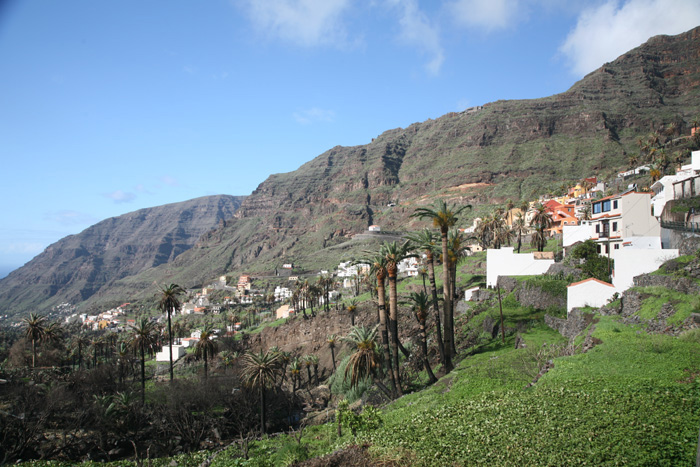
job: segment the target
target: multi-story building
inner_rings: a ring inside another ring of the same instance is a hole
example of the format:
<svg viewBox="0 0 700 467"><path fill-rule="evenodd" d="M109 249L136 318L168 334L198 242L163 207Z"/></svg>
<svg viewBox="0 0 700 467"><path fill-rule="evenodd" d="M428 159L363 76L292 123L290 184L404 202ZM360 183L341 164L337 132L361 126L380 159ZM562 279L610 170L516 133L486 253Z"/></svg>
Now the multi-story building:
<svg viewBox="0 0 700 467"><path fill-rule="evenodd" d="M596 200L592 204L592 221L594 232L593 240L598 243L598 252L602 254L608 254L627 246L639 248L660 248L660 225L658 221L653 215L651 205L651 193L647 193L632 191ZM646 243L644 239L650 240Z"/></svg>

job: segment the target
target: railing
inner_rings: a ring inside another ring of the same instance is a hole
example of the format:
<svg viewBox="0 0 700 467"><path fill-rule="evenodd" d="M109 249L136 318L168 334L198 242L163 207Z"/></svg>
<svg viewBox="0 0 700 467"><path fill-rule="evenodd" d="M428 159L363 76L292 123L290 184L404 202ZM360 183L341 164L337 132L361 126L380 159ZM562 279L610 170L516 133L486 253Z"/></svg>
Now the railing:
<svg viewBox="0 0 700 467"><path fill-rule="evenodd" d="M689 232L696 233L700 233L700 223L694 222L688 222L666 221L661 220L661 227L668 229Z"/></svg>

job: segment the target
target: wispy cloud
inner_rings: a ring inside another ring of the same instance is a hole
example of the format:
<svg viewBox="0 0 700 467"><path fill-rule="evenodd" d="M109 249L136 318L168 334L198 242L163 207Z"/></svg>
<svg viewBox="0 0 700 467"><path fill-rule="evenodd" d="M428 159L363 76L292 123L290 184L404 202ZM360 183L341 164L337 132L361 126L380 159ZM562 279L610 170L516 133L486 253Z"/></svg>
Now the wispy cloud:
<svg viewBox="0 0 700 467"><path fill-rule="evenodd" d="M344 45L346 41L346 34L341 14L350 6L350 0L243 0L243 4L255 28L270 37L285 40L297 45L308 47L323 45Z"/></svg>
<svg viewBox="0 0 700 467"><path fill-rule="evenodd" d="M518 0L457 0L448 4L447 8L453 18L457 23L468 27L472 27L488 31L503 29L511 26L519 17L519 7L521 2Z"/></svg>
<svg viewBox="0 0 700 467"><path fill-rule="evenodd" d="M129 192L125 192L121 190L117 190L110 193L103 194L105 197L111 199L116 203L127 203L133 201L137 196L133 193Z"/></svg>
<svg viewBox="0 0 700 467"><path fill-rule="evenodd" d="M315 107L309 109L303 110L293 113L293 117L299 124L306 125L317 122L332 122L335 117L335 113L331 110L327 110Z"/></svg>
<svg viewBox="0 0 700 467"><path fill-rule="evenodd" d="M399 40L408 45L417 47L423 53L429 56L429 60L425 65L426 69L430 74L435 75L439 73L444 60L444 52L441 45L438 27L432 22L429 19L425 13L421 11L416 0L389 0L388 4L394 7L398 13L400 29Z"/></svg>
<svg viewBox="0 0 700 467"><path fill-rule="evenodd" d="M69 226L78 225L93 224L99 220L88 214L72 210L61 210L59 211L48 212L44 215L45 220L51 221L59 224Z"/></svg>
<svg viewBox="0 0 700 467"><path fill-rule="evenodd" d="M560 50L570 62L572 71L580 76L595 70L606 62L612 61L625 52L640 45L653 35L666 34L679 34L700 24L700 3L695 0L631 0L624 2L609 0L603 4L583 11L580 15L575 28L571 31Z"/></svg>

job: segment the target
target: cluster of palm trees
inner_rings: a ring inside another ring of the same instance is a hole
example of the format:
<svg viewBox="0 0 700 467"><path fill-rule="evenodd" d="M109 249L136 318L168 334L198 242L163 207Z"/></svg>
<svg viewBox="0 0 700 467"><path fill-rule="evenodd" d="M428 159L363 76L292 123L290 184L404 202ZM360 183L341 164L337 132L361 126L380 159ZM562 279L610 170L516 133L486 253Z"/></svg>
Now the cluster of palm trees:
<svg viewBox="0 0 700 467"><path fill-rule="evenodd" d="M666 175L669 169L673 164L680 165L689 156L690 150L688 147L682 147L687 138L680 137L681 131L681 127L677 124L672 122L666 126L663 130L653 132L645 137L641 137L636 141L639 148L639 154L633 154L628 157L629 167L634 167L641 163L650 164L650 175L653 182ZM700 125L697 118L691 123L691 127L696 128ZM697 140L690 142L697 145ZM671 152L673 147L678 148Z"/></svg>
<svg viewBox="0 0 700 467"><path fill-rule="evenodd" d="M314 309L315 306L321 308L321 302L326 313L330 310L330 299L331 291L335 288L336 283L332 275L328 274L320 274L316 282L307 279L298 282L292 293L290 300L293 309L297 311L301 310L305 318L307 317L306 310L309 307L312 318L316 316Z"/></svg>

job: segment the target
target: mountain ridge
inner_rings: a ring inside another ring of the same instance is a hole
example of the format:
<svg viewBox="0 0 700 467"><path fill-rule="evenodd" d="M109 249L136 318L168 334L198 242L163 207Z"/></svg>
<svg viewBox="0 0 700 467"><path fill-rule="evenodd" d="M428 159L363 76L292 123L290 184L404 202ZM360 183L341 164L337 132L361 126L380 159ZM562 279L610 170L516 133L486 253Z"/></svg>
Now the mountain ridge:
<svg viewBox="0 0 700 467"><path fill-rule="evenodd" d="M192 247L200 236L232 216L243 198L229 195L216 195L150 208L141 209L101 221L74 235L70 235L52 244L23 267L16 270L0 281L0 302L3 308L13 308L28 309L36 307L54 306L64 302L84 302L115 280L167 263Z"/></svg>
<svg viewBox="0 0 700 467"><path fill-rule="evenodd" d="M637 153L636 140L673 122L685 135L692 119L700 115L700 27L676 36L657 36L584 77L565 92L537 99L504 100L383 132L367 144L348 147L336 146L303 164L296 171L268 176L241 204L234 216L201 236L193 247L168 261L110 282L110 287L92 295L86 304L146 297L154 282L176 282L184 286L200 285L219 275L271 271L286 261L308 269L328 268L358 251L351 239L372 224L381 224L383 229L396 230L421 227L426 224L409 218L414 208L438 198L475 205L474 216L510 199L527 200L550 190L554 184L594 175L609 176L626 166L628 155ZM347 245L342 259L328 247ZM1 292L0 306L7 304Z"/></svg>

